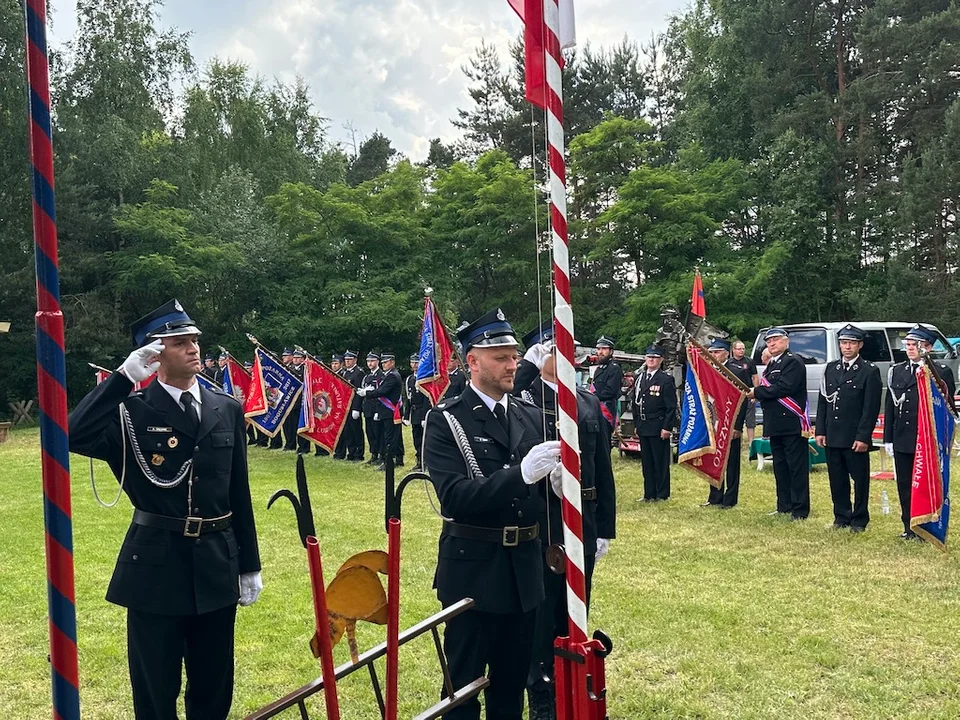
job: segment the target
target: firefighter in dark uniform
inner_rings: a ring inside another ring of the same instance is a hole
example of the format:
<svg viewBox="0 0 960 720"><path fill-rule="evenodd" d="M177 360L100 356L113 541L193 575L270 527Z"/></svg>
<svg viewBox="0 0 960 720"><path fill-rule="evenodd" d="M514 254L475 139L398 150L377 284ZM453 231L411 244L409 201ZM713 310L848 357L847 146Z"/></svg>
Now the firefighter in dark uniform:
<svg viewBox="0 0 960 720"><path fill-rule="evenodd" d="M350 420L348 411L348 417L334 450L333 459L338 460L345 460L347 451L348 429ZM330 368L334 374L341 378L345 378L345 370L343 366L344 356L340 354L333 354L331 361ZM318 445L317 453L319 456L321 448Z"/></svg>
<svg viewBox="0 0 960 720"><path fill-rule="evenodd" d="M226 367L229 355L224 352L219 355L218 360L218 365L215 371L214 377L213 379L218 388L223 388L224 379L226 374Z"/></svg>
<svg viewBox="0 0 960 720"><path fill-rule="evenodd" d="M391 352L384 352L381 356L382 367L380 368L378 381L374 384L365 383L357 392L365 400L376 404L377 410L374 422L380 426L377 434L381 444L379 471L385 470L385 463L388 456L393 456L395 466L402 466L402 458L400 454L399 437L402 419L402 412L399 407L403 390L403 381L395 366L395 355ZM396 418L399 412L400 418Z"/></svg>
<svg viewBox="0 0 960 720"><path fill-rule="evenodd" d="M346 459L351 462L362 462L364 458L365 444L363 421L363 398L355 394L351 403L349 418L345 424L344 433L347 437L346 442ZM358 351L348 350L344 354L344 361L343 376L355 389L363 386L364 372L357 364Z"/></svg>
<svg viewBox="0 0 960 720"><path fill-rule="evenodd" d="M133 519L125 537L107 594L108 601L127 608L127 646L135 716L139 719L175 720L183 666L187 677L185 704L187 720L221 720L227 717L232 699L234 668L234 628L237 604L250 605L262 589L259 554L247 473L244 419L241 405L231 396L199 387L195 376L201 372L197 327L175 299L137 321L132 327L135 350L118 370L81 401L69 419L70 451L107 461L134 507ZM134 385L157 371L157 379L144 389L131 394Z"/></svg>
<svg viewBox="0 0 960 720"><path fill-rule="evenodd" d="M310 441L298 435L298 430L301 417L304 393L301 391L299 398L293 405L290 412L284 422L283 427L286 438L285 450L295 450L302 455L310 452ZM288 368L302 384L305 374L304 370L306 355L302 349L298 348L294 350L292 363ZM322 455L328 455L327 451L317 448L322 451Z"/></svg>
<svg viewBox="0 0 960 720"><path fill-rule="evenodd" d="M645 367L635 378L633 398L633 414L635 431L640 441L642 469L644 480L644 501L649 502L667 500L670 496L671 436L677 422L677 401L676 384L672 375L662 370L663 348L652 344L645 352Z"/></svg>
<svg viewBox="0 0 960 720"><path fill-rule="evenodd" d="M905 336L903 344L907 357L906 361L891 366L887 379L888 390L885 403L884 418L884 442L887 453L893 457L901 512L901 518L904 530L899 536L904 539L920 539L910 528L910 517L912 482L917 436L918 393L916 375L920 366L925 360L924 355L931 351L937 339L935 334L921 325L915 325ZM947 387L949 407L954 407L955 379L952 370L944 363L935 360L936 370Z"/></svg>
<svg viewBox="0 0 960 720"><path fill-rule="evenodd" d="M769 437L773 458L777 503L775 514L790 514L792 520L804 520L809 516L810 508L809 475L809 447L801 419L807 408L806 383L806 370L802 360L789 351L789 338L784 328L772 327L765 333L765 341L770 357L763 374L761 384L747 396L759 400L762 408L764 436ZM789 403L795 410L788 408L784 402Z"/></svg>
<svg viewBox="0 0 960 720"><path fill-rule="evenodd" d="M418 471L422 469L422 441L427 412L430 408L430 399L416 387L417 371L419 364L419 357L416 353L410 356L411 373L405 380L404 422L411 426L416 461L412 471Z"/></svg>
<svg viewBox="0 0 960 720"><path fill-rule="evenodd" d="M600 401L604 409L603 413L611 434L616 424L617 410L617 403L621 394L623 375L622 369L613 359L613 352L615 348L615 339L602 335L596 342L598 363L593 379L591 389Z"/></svg>
<svg viewBox="0 0 960 720"><path fill-rule="evenodd" d="M467 379L466 374L462 368L456 354L451 359L448 366L448 375L450 384L443 397L443 399L451 398L459 396L464 390L467 384Z"/></svg>
<svg viewBox="0 0 960 720"><path fill-rule="evenodd" d="M729 446L727 463L724 481L719 488L711 486L705 507L714 506L724 509L730 509L738 504L741 469L741 450L743 429L750 403L744 399L734 425ZM710 355L740 380L748 389L752 387L752 376L750 369L730 356L730 343L722 339L715 339L708 348Z"/></svg>
<svg viewBox="0 0 960 720"><path fill-rule="evenodd" d="M381 411L385 409L376 397L368 397L360 391L365 387L377 387L382 380L383 374L380 368L380 355L371 350L366 357L368 372L363 376L361 385L356 394L362 399L362 408L367 440L370 449L371 457L365 464L379 466L383 461L381 455L383 451L382 425L380 423Z"/></svg>
<svg viewBox="0 0 960 720"><path fill-rule="evenodd" d="M468 597L475 601L474 608L447 622L443 643L454 688L459 688L486 674L491 683L485 692L486 719L491 720L520 720L523 712L523 695L530 663L536 609L544 599L543 574L537 519L543 508L543 482L559 464L559 441L542 442L542 414L534 407L510 396L517 364L515 334L501 311L496 309L458 331L471 375L470 383L459 397L444 400L428 413L422 454L439 498L444 522L440 538L438 563L434 583L440 601L445 607ZM473 699L443 716L448 720L479 719L480 701Z"/></svg>
<svg viewBox="0 0 960 720"><path fill-rule="evenodd" d="M544 564L545 601L537 610L533 655L527 681L529 720L553 720L555 716L554 685L543 677L552 677L554 639L568 634L568 618L564 569L558 563L564 542L561 503L560 472L555 472L550 482L557 489L547 494L548 504L538 519ZM605 555L615 534L615 486L611 463L608 434L598 398L586 390L577 388L577 417L580 452L585 583L589 609L594 564ZM524 388L515 382L514 393L542 410L545 420L545 440L558 439L556 363L552 321L548 321L522 338L528 350L520 364L525 372L522 377L529 378ZM521 378L521 368L518 367L517 378Z"/></svg>
<svg viewBox="0 0 960 720"><path fill-rule="evenodd" d="M285 421L277 430L276 434L270 439L269 445L269 449L288 449L285 444L283 435L285 434L287 429ZM290 348L284 348L281 355L281 361L285 369L293 371L293 350Z"/></svg>
<svg viewBox="0 0 960 720"><path fill-rule="evenodd" d="M881 383L879 367L859 356L866 334L859 328L848 324L838 332L841 360L826 366L821 384L814 432L817 444L826 449L827 462L834 517L831 527L837 529L850 528L853 533L864 532L869 521L869 509L870 467L869 452L872 448L872 435L880 411ZM854 502L851 507L851 479L853 483Z"/></svg>
<svg viewBox="0 0 960 720"><path fill-rule="evenodd" d="M210 380L215 382L217 369L214 356L211 353L204 356L204 366L201 372L202 375Z"/></svg>

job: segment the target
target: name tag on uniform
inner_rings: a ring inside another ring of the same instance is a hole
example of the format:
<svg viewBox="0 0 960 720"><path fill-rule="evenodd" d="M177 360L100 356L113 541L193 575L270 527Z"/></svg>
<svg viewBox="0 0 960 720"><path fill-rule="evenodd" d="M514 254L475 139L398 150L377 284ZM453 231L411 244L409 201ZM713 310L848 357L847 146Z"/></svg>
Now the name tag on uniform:
<svg viewBox="0 0 960 720"><path fill-rule="evenodd" d="M169 433L173 432L173 428L171 427L151 426L147 426L146 431L149 433Z"/></svg>
<svg viewBox="0 0 960 720"><path fill-rule="evenodd" d="M482 437L478 437L477 436L473 437L473 442L484 443L493 443L494 441L490 438Z"/></svg>

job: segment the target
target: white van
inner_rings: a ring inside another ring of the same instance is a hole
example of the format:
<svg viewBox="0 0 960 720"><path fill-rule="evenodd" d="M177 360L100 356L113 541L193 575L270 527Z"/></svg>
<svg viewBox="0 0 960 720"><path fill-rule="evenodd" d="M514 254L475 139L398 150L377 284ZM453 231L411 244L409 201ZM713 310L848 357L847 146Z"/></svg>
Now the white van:
<svg viewBox="0 0 960 720"><path fill-rule="evenodd" d="M806 365L807 375L807 389L811 418L815 419L819 395L819 389L826 365L841 359L837 332L846 326L847 322L807 323L780 326L786 330L790 339L790 351L801 358ZM857 327L863 330L866 336L860 356L877 364L880 370L884 394L886 390L887 371L892 364L906 359L903 343L904 336L917 323L895 322L851 322ZM956 378L959 364L957 351L934 325L922 324L939 338L934 347L933 354L936 359L945 361L952 369ZM764 338L767 328L763 328L759 333L753 349L752 358L762 374L761 356L765 346Z"/></svg>

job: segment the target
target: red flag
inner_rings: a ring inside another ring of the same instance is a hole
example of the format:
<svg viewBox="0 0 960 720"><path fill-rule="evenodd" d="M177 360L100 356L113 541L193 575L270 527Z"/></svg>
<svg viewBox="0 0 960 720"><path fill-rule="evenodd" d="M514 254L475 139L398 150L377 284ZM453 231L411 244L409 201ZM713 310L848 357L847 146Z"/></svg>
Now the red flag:
<svg viewBox="0 0 960 720"><path fill-rule="evenodd" d="M109 376L113 374L113 371L101 367L88 362L88 365L96 371L96 384L98 385L105 381ZM157 376L155 372L145 380L134 384L131 392L135 392L143 389L156 379Z"/></svg>
<svg viewBox="0 0 960 720"><path fill-rule="evenodd" d="M251 379L248 389L244 406L245 417L250 418L265 414L268 408L268 401L260 361L259 353L254 352L254 363L251 374Z"/></svg>
<svg viewBox="0 0 960 720"><path fill-rule="evenodd" d="M691 299L691 313L702 318L706 317L704 294L702 282L699 269L696 270Z"/></svg>
<svg viewBox="0 0 960 720"><path fill-rule="evenodd" d="M252 378L251 373L244 368L236 359L228 355L225 370L225 380L223 390L233 395L240 404L245 407L246 401L249 394Z"/></svg>
<svg viewBox="0 0 960 720"><path fill-rule="evenodd" d="M349 414L354 391L351 384L311 358L304 363L304 390L301 416L298 431L299 435L306 438L330 452L334 451Z"/></svg>
<svg viewBox="0 0 960 720"><path fill-rule="evenodd" d="M436 405L445 394L450 384L447 369L454 352L438 311L431 298L427 297L425 301L424 317L421 334L421 344L419 352L419 360L415 382L417 389L428 397L432 405Z"/></svg>
<svg viewBox="0 0 960 720"><path fill-rule="evenodd" d="M543 12L543 0L508 0L510 5L524 23L525 83L525 97L532 104L543 109L547 107L546 69L545 60L545 32Z"/></svg>

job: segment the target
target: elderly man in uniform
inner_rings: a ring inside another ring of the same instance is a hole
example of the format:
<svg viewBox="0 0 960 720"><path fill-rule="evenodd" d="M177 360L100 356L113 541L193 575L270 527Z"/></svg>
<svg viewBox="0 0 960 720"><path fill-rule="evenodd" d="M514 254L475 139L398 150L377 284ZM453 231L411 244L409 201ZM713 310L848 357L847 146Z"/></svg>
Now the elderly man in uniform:
<svg viewBox="0 0 960 720"><path fill-rule="evenodd" d="M764 435L770 438L774 469L777 502L775 514L790 514L793 521L805 520L809 516L810 508L808 442L803 433L807 402L806 389L806 370L803 362L789 351L789 336L783 328L773 327L765 333L765 344L771 355L760 385L752 390L748 397L760 401L764 421L763 425Z"/></svg>
<svg viewBox="0 0 960 720"><path fill-rule="evenodd" d="M551 476L552 492L547 494L548 503L539 517L545 569L544 580L546 599L537 612L533 654L527 685L530 720L552 720L556 717L554 685L543 678L553 676L553 650L555 638L567 634L568 622L564 568L560 561L563 557L563 523L561 511L562 475L558 469ZM593 572L596 562L606 554L615 535L615 485L611 463L608 433L598 397L585 390L577 388L577 417L580 454L585 581L588 609L590 602ZM547 321L522 339L528 349L518 369L513 393L542 409L545 420L544 439L558 438L557 380L553 322ZM521 376L526 378L521 387Z"/></svg>
<svg viewBox="0 0 960 720"><path fill-rule="evenodd" d="M426 420L426 415L430 408L429 398L417 388L416 383L419 360L419 354L412 354L409 359L412 373L405 379L404 423L411 426L416 460L413 471L418 471L422 469L422 448L423 432Z"/></svg>
<svg viewBox="0 0 960 720"><path fill-rule="evenodd" d="M119 369L81 401L69 419L70 451L107 461L135 509L107 594L107 600L127 608L127 650L136 719L176 720L183 667L186 671L185 707L187 720L222 720L228 716L232 700L234 671L234 628L237 604L253 604L262 588L259 554L247 473L244 416L240 404L230 395L201 388L195 376L202 371L198 342L200 331L175 299L135 322L131 329L135 348ZM131 395L134 384L157 372L157 381Z"/></svg>
<svg viewBox="0 0 960 720"><path fill-rule="evenodd" d="M912 482L916 448L917 432L918 394L916 375L925 359L924 355L932 350L937 338L933 332L918 324L907 333L903 343L907 360L890 367L887 378L887 392L884 414L884 438L885 450L894 460L903 531L899 536L904 539L919 539L910 527ZM953 408L955 391L955 378L948 365L935 361L936 370L947 386L949 407Z"/></svg>
<svg viewBox="0 0 960 720"><path fill-rule="evenodd" d="M603 415L611 434L616 424L617 408L617 403L621 393L623 373L620 367L613 359L613 352L615 348L615 340L606 336L601 336L596 342L598 363L591 386L591 390L601 402Z"/></svg>
<svg viewBox="0 0 960 720"><path fill-rule="evenodd" d="M717 488L711 486L705 507L716 506L722 509L730 509L738 504L741 469L741 451L742 433L750 402L744 401L735 422L730 441L724 482ZM730 356L730 343L722 339L715 339L707 350L715 361L726 368L748 388L753 388L751 370Z"/></svg>
<svg viewBox="0 0 960 720"><path fill-rule="evenodd" d="M872 444L872 436L880 409L881 383L879 367L859 356L864 343L865 333L858 327L848 324L838 332L841 360L826 367L821 385L814 432L817 444L826 449L829 481L834 510L834 520L830 527L834 529L850 528L853 533L864 532L869 521L870 451ZM854 503L851 507L851 478L853 482Z"/></svg>
<svg viewBox="0 0 960 720"><path fill-rule="evenodd" d="M640 440L642 469L644 481L644 502L666 501L670 496L671 436L678 420L676 383L672 375L662 370L663 349L656 345L650 345L645 352L645 368L635 376L633 399L633 414L635 431Z"/></svg>
<svg viewBox="0 0 960 720"><path fill-rule="evenodd" d="M446 607L466 597L475 599L474 608L448 621L443 642L454 688L462 687L487 672L491 684L484 693L487 720L520 720L523 713L523 694L530 664L536 609L544 599L543 572L537 519L543 508L544 489L536 486L559 465L559 441L542 441L542 414L534 407L511 397L517 365L517 341L501 310L494 310L458 331L472 377L461 395L443 401L428 413L423 450L424 460L440 500L444 521L439 543L439 558L434 582L440 602ZM480 701L473 699L444 715L448 720L479 719Z"/></svg>

